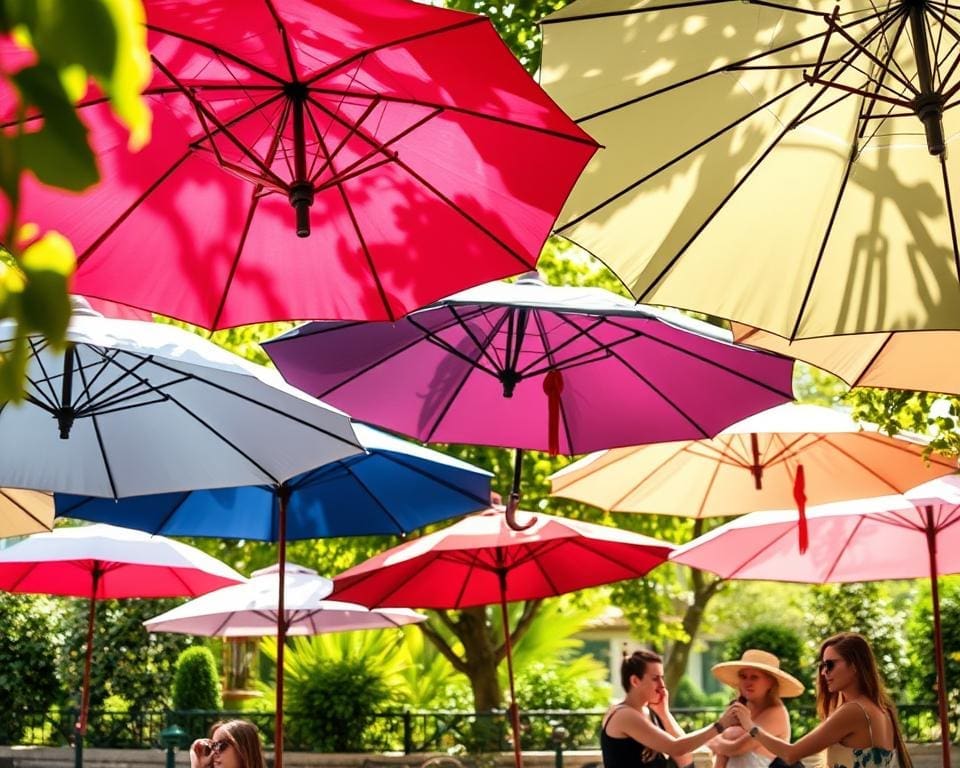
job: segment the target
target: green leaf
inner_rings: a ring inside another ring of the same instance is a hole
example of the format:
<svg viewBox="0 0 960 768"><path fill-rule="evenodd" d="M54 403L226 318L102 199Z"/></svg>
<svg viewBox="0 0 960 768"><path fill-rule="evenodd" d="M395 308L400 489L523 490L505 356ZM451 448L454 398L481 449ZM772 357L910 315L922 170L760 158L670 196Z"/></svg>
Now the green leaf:
<svg viewBox="0 0 960 768"><path fill-rule="evenodd" d="M50 232L27 248L22 255L20 263L26 278L22 302L22 330L29 332L40 332L56 346L63 346L71 311L68 295L68 280L75 267L75 253L69 241L57 232Z"/></svg>
<svg viewBox="0 0 960 768"><path fill-rule="evenodd" d="M77 116L55 69L44 63L23 69L12 77L25 103L37 107L44 116L43 127L36 131L22 134L19 139L23 167L32 170L41 182L71 190L80 191L97 182L99 177L94 156L87 140L87 131Z"/></svg>

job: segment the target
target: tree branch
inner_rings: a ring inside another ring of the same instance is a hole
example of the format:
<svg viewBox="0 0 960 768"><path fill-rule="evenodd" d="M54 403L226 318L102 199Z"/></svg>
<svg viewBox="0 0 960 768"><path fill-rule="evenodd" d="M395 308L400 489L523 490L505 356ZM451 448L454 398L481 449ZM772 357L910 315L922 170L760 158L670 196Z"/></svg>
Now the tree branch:
<svg viewBox="0 0 960 768"><path fill-rule="evenodd" d="M522 613L514 629L510 632L511 644L515 645L526 634L536 617L543 602L541 599L525 601ZM498 664L505 658L506 652L506 642L500 642L496 649L496 659Z"/></svg>
<svg viewBox="0 0 960 768"><path fill-rule="evenodd" d="M445 639L428 621L417 625L420 630L425 636L437 649L453 666L457 671L463 674L468 674L468 667L464 660L454 652L452 648ZM449 624L449 617L443 612L439 612L442 621Z"/></svg>

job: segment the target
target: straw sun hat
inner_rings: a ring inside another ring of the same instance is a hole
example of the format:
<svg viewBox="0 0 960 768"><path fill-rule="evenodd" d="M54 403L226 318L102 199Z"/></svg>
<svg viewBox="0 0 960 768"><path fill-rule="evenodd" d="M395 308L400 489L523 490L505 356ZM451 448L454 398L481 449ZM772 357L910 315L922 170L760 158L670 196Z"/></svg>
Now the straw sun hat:
<svg viewBox="0 0 960 768"><path fill-rule="evenodd" d="M780 662L777 656L764 650L748 649L742 655L740 661L735 661L719 663L712 667L713 674L721 682L736 689L740 686L738 674L741 669L750 668L760 670L774 677L779 682L779 694L781 698L800 696L804 690L803 684L793 676L780 669Z"/></svg>

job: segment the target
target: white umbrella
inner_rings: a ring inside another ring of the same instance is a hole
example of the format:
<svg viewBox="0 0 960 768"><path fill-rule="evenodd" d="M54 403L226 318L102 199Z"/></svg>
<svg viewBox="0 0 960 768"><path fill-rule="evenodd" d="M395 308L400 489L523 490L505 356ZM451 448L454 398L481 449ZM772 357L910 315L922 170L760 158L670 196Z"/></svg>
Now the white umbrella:
<svg viewBox="0 0 960 768"><path fill-rule="evenodd" d="M188 489L224 487L263 483L278 484L302 471L363 451L346 416L289 386L272 370L250 363L191 333L169 325L101 317L81 299L76 299L65 352L53 350L41 336L28 337L29 355L25 401L0 403L0 483L5 485L113 498ZM0 353L12 347L15 328L10 322L0 323Z"/></svg>
<svg viewBox="0 0 960 768"><path fill-rule="evenodd" d="M197 549L161 536L153 536L137 531L101 524L81 527L61 528L51 532L34 534L0 552L0 589L11 592L83 597L90 599L87 642L80 716L78 731L85 733L89 695L89 680L93 649L93 634L96 599L151 598L199 595L214 589L244 581L243 577L227 565Z"/></svg>
<svg viewBox="0 0 960 768"><path fill-rule="evenodd" d="M276 636L277 630L279 566L275 565L254 572L248 582L230 586L211 592L145 622L147 629L152 632L173 632L205 636L233 637ZM330 632L395 627L425 621L427 617L405 608L371 609L359 604L325 599L333 591L333 582L302 566L288 563L286 568L284 612L287 635L312 635Z"/></svg>

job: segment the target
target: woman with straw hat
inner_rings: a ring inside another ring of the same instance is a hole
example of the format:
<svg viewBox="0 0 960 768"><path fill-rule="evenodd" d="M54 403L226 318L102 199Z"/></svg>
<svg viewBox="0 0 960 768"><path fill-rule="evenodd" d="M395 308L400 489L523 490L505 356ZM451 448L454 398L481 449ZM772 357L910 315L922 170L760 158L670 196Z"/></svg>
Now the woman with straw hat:
<svg viewBox="0 0 960 768"><path fill-rule="evenodd" d="M798 696L803 693L804 687L796 678L782 670L777 656L769 652L756 649L747 649L738 661L723 662L713 666L712 671L717 679L738 691L739 701L750 711L753 721L786 742L790 739L789 713L780 699ZM761 745L742 728L732 727L711 741L709 746L716 754L714 768L767 768L775 758L774 754Z"/></svg>

